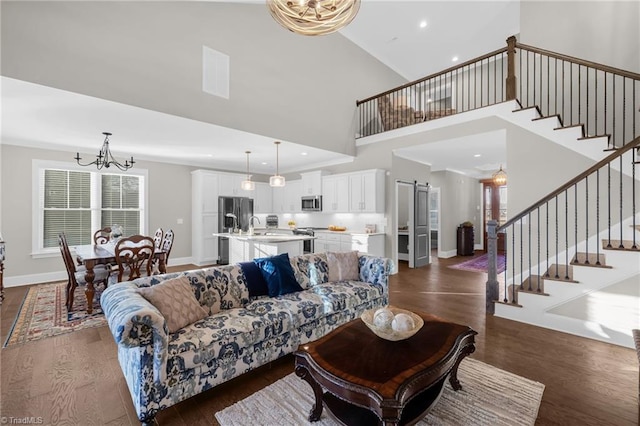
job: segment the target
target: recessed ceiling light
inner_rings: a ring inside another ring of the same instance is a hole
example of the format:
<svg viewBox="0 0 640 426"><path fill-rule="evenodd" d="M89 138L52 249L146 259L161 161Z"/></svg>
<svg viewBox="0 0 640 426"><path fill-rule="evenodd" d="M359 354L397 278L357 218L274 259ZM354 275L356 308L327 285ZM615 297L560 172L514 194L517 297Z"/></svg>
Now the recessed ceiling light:
<svg viewBox="0 0 640 426"><path fill-rule="evenodd" d="M474 157L479 158L477 157L481 157L481 154L474 154Z"/></svg>
<svg viewBox="0 0 640 426"><path fill-rule="evenodd" d="M213 154L207 154L207 157L213 157Z"/></svg>
<svg viewBox="0 0 640 426"><path fill-rule="evenodd" d="M459 58L456 56L455 55L452 59L453 62L457 62Z"/></svg>
<svg viewBox="0 0 640 426"><path fill-rule="evenodd" d="M426 20L424 20L420 22L419 27L422 28L423 28L427 27L427 23Z"/></svg>
<svg viewBox="0 0 640 426"><path fill-rule="evenodd" d="M301 154L302 156L306 156L307 154L307 152L302 152Z"/></svg>
<svg viewBox="0 0 640 426"><path fill-rule="evenodd" d="M265 162L260 163L263 165L267 165L269 163Z"/></svg>

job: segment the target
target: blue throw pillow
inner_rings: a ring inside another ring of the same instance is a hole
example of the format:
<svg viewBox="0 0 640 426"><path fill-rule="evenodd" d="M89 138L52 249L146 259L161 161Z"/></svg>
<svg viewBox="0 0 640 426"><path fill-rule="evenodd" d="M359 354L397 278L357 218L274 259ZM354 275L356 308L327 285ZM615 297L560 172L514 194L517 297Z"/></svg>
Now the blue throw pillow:
<svg viewBox="0 0 640 426"><path fill-rule="evenodd" d="M260 269L252 260L248 262L241 262L239 264L245 277L250 297L255 297L269 294L269 289Z"/></svg>
<svg viewBox="0 0 640 426"><path fill-rule="evenodd" d="M269 296L273 297L303 290L297 281L292 267L290 263L288 253L283 253L278 255L264 258L259 258L254 260L255 264L259 267L263 277L267 284Z"/></svg>

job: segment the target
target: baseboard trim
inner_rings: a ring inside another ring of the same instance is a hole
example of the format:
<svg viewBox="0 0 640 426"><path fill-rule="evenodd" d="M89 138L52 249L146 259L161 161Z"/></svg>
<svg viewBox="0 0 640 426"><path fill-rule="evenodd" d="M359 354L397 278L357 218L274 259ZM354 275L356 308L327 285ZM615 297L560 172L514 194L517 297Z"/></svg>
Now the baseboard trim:
<svg viewBox="0 0 640 426"><path fill-rule="evenodd" d="M57 271L38 274L32 274L8 277L4 277L3 285L7 288L12 287L16 287L28 285L45 283L49 282L62 281L67 279L67 273L64 271ZM192 264L192 257L184 257L182 258L171 258L167 266L178 266Z"/></svg>
<svg viewBox="0 0 640 426"><path fill-rule="evenodd" d="M440 251L439 253L439 257L442 258L448 258L455 257L457 254L457 250L451 250L449 251Z"/></svg>

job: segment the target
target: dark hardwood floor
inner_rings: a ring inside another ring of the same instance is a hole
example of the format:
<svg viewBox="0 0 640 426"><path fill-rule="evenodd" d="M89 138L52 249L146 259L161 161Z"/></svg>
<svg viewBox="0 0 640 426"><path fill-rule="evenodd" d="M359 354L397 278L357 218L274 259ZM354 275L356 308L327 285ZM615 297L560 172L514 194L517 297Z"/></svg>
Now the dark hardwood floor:
<svg viewBox="0 0 640 426"><path fill-rule="evenodd" d="M538 425L634 425L638 418L638 361L634 350L487 315L484 311L485 274L452 269L447 267L464 259L453 258L436 260L434 264L420 269L409 269L403 261L399 266L400 273L392 277L390 285L390 299L393 306L429 312L451 321L469 325L478 332L475 352L472 357L500 368L542 383L546 386L537 422ZM41 417L44 425L123 425L138 424L127 388L117 360L116 347L108 328L102 327L77 332L2 349L0 354L1 372L1 390L0 415L8 418ZM213 414L293 371L293 356L287 356L161 412L156 419L159 425L218 425ZM19 309L27 287L6 289L6 298L1 308L1 332L3 343ZM169 271L188 269L180 266Z"/></svg>

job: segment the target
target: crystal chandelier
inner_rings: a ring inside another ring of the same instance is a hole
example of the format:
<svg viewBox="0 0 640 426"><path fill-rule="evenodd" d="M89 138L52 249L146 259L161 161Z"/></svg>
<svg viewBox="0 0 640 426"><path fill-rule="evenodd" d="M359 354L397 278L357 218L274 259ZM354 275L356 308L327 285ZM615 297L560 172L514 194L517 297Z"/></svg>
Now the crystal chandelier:
<svg viewBox="0 0 640 426"><path fill-rule="evenodd" d="M267 0L267 6L273 18L281 25L285 28L295 33L308 36L329 34L338 30L350 23L355 17L358 12L360 5L360 0Z"/></svg>
<svg viewBox="0 0 640 426"><path fill-rule="evenodd" d="M277 155L276 158L276 174L270 177L269 183L271 187L284 187L285 185L285 179L283 176L279 175L279 146L281 142L277 141L273 142L276 146Z"/></svg>
<svg viewBox="0 0 640 426"><path fill-rule="evenodd" d="M80 163L81 158L78 151L75 158L79 165L86 166L96 165L97 169L99 170L103 168L109 168L113 165L124 172L133 167L134 161L133 156L123 164L117 161L110 152L109 143L109 138L112 134L108 132L101 133L106 136L101 149L93 162L85 164Z"/></svg>
<svg viewBox="0 0 640 426"><path fill-rule="evenodd" d="M251 180L251 176L249 172L249 155L252 151L245 151L245 152L247 156L247 167L246 180L242 181L241 184L241 189L248 191L252 191L255 190L255 184L256 183Z"/></svg>
<svg viewBox="0 0 640 426"><path fill-rule="evenodd" d="M503 171L502 166L503 165L500 165L500 169L492 175L492 179L495 184L501 186L506 184L507 182L507 176L506 172Z"/></svg>

